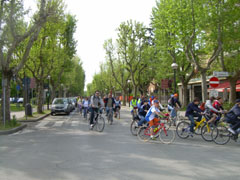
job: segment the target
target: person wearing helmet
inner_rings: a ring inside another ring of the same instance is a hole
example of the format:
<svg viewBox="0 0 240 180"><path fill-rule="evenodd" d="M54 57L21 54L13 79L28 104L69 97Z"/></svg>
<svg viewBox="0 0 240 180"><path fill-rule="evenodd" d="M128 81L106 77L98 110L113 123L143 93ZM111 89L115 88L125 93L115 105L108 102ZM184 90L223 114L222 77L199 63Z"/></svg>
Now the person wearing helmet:
<svg viewBox="0 0 240 180"><path fill-rule="evenodd" d="M154 100L154 104L148 111L145 118L146 121L149 122L150 129L151 139L154 139L153 132L153 130L159 121L159 119L155 117L157 116L155 115L160 116L160 115L164 117L166 116L159 110L159 102L158 100Z"/></svg>

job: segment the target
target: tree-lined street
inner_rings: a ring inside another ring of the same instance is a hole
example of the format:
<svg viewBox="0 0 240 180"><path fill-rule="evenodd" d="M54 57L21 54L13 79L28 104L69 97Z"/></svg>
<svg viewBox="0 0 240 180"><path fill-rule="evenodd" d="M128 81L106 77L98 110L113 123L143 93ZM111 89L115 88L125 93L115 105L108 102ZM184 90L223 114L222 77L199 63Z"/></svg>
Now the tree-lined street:
<svg viewBox="0 0 240 180"><path fill-rule="evenodd" d="M149 143L140 142L136 137L132 136L129 129L130 125L130 116L128 108L122 109L122 116L121 120L115 120L112 126L106 125L104 132L100 133L88 130L88 124L77 112L73 112L70 116L51 116L37 123L33 123L26 129L21 132L11 135L5 136L1 136L0 147L0 163L1 161L0 173L1 179L6 180L14 179L23 180L55 180L67 179L71 180L88 179L160 179L219 179L238 179L239 173L239 152L239 143L232 142L225 146L220 146L203 141L201 137L195 137L184 140L177 138L173 144L169 145L161 144L157 142Z"/></svg>

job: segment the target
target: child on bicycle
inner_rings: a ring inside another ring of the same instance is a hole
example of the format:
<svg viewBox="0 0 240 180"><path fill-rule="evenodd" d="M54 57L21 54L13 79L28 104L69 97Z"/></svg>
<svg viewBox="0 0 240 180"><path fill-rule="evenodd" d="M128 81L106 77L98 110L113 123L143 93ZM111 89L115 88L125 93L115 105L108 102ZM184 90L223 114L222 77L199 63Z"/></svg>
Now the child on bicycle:
<svg viewBox="0 0 240 180"><path fill-rule="evenodd" d="M194 102L192 102L189 104L188 104L185 116L188 117L191 122L190 129L190 135L192 136L194 132L194 125L195 127L194 117L198 117L197 121L200 122L202 117L202 115L200 115L204 112L197 106L201 103L200 102L199 98L195 97L193 101Z"/></svg>
<svg viewBox="0 0 240 180"><path fill-rule="evenodd" d="M158 100L154 100L153 106L149 109L145 118L146 121L149 122L150 129L151 139L154 139L154 135L153 137L154 132L153 130L159 121L159 119L155 117L158 116L162 115L164 118L165 116L159 109L159 102Z"/></svg>

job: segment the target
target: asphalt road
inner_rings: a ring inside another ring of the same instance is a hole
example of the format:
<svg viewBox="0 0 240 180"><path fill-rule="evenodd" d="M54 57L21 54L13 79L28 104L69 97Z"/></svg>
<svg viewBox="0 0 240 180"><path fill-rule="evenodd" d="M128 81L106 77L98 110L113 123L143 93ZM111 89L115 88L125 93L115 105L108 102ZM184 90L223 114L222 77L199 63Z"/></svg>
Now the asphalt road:
<svg viewBox="0 0 240 180"><path fill-rule="evenodd" d="M184 140L177 138L173 144L169 145L158 143L149 143L140 142L136 137L132 136L129 129L130 123L130 117L128 109L122 109L121 120L114 120L114 124L105 126L104 132L89 131L87 123L77 112L73 112L70 116L51 116L39 122L30 124L29 127L18 133L6 136L0 136L0 180L82 180L95 179L114 180L170 179L181 179L185 180L192 179L230 179L234 180L239 179L240 173L240 152L239 154L240 143L232 142L224 146L220 146L213 143L206 142L197 136Z"/></svg>

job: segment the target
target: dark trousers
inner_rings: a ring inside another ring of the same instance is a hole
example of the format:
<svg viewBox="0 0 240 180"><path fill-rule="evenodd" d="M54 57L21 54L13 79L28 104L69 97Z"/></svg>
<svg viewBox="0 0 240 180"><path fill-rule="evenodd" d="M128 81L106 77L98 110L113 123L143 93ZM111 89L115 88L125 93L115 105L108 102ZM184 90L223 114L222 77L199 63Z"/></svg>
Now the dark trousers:
<svg viewBox="0 0 240 180"><path fill-rule="evenodd" d="M90 120L90 125L95 123L93 121L94 119L94 114L98 112L98 108L92 108L90 109L91 113Z"/></svg>
<svg viewBox="0 0 240 180"><path fill-rule="evenodd" d="M202 118L202 115L201 115L197 113L192 113L194 114L188 115L189 120L191 121L190 130L192 132L194 132L194 125L195 127L194 117L198 117L197 121L200 122Z"/></svg>
<svg viewBox="0 0 240 180"><path fill-rule="evenodd" d="M240 129L240 121L235 121L234 126L233 124L232 129L236 131L239 127Z"/></svg>

